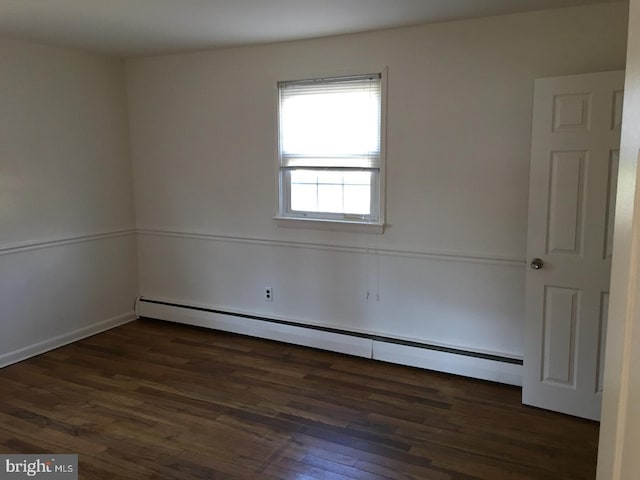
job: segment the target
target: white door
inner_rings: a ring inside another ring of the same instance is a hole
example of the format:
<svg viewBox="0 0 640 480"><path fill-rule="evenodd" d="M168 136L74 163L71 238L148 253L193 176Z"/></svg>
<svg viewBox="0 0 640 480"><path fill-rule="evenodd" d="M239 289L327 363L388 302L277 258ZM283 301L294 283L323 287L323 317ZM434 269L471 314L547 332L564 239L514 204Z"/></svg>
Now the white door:
<svg viewBox="0 0 640 480"><path fill-rule="evenodd" d="M608 306L613 227L624 79L624 71L539 79L535 84L530 178L525 305L525 330L523 384L523 403L590 419L600 419L604 351Z"/></svg>

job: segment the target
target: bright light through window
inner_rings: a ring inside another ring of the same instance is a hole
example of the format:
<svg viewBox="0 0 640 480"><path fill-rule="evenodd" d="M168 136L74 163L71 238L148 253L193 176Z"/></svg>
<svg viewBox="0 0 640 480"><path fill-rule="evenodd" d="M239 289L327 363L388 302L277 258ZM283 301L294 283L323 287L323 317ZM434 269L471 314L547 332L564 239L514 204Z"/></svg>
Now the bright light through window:
<svg viewBox="0 0 640 480"><path fill-rule="evenodd" d="M321 93L314 95L303 95L290 97L283 102L281 111L282 151L291 155L313 155L321 157L347 155L377 155L379 150L379 111L379 99L366 92L340 92L336 93Z"/></svg>
<svg viewBox="0 0 640 480"><path fill-rule="evenodd" d="M318 212L341 213L366 216L371 213L371 172L336 172L326 171L296 170L291 172L291 210L301 212Z"/></svg>
<svg viewBox="0 0 640 480"><path fill-rule="evenodd" d="M280 212L282 216L360 221L366 223L374 223L380 221L380 192L382 95L381 74L285 82L279 84L280 103L279 107L280 163Z"/></svg>

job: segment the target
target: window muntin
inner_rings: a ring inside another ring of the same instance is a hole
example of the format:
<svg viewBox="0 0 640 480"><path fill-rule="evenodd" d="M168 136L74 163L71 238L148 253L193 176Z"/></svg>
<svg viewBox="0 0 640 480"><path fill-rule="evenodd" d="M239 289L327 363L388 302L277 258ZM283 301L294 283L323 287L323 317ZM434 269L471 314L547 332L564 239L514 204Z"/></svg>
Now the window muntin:
<svg viewBox="0 0 640 480"><path fill-rule="evenodd" d="M364 75L285 82L279 82L279 150L280 172L280 215L286 217L323 219L370 223L380 222L380 177L381 163L382 87L381 74Z"/></svg>
<svg viewBox="0 0 640 480"><path fill-rule="evenodd" d="M291 202L290 209L294 212L325 212L329 213L367 216L371 215L371 202L372 174L368 171L353 171L311 170L295 169L290 172L291 196Z"/></svg>

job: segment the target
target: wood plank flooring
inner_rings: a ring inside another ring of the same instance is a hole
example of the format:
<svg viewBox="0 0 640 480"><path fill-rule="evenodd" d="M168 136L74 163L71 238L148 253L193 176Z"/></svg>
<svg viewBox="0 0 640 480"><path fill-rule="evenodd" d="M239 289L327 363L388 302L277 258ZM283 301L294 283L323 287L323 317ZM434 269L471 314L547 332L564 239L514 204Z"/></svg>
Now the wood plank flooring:
<svg viewBox="0 0 640 480"><path fill-rule="evenodd" d="M157 321L140 320L0 370L0 453L79 453L80 479L260 479L303 480L309 479L548 480L594 479L598 434L598 424L520 405L520 389L294 346Z"/></svg>

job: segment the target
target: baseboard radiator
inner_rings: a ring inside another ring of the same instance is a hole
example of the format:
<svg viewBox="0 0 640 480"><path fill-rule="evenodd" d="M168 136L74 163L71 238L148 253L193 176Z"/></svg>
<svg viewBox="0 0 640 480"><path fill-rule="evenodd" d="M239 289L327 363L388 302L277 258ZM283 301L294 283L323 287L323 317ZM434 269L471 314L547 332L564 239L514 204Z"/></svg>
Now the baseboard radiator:
<svg viewBox="0 0 640 480"><path fill-rule="evenodd" d="M394 338L386 336L351 331L297 322L286 319L270 318L254 314L230 311L201 305L191 305L157 298L141 297L136 301L136 315L140 318L145 318L168 321L272 340L388 362L518 386L522 385L522 359Z"/></svg>

